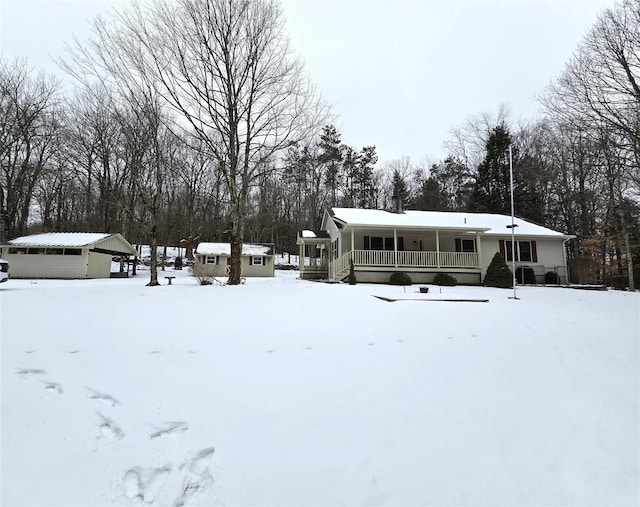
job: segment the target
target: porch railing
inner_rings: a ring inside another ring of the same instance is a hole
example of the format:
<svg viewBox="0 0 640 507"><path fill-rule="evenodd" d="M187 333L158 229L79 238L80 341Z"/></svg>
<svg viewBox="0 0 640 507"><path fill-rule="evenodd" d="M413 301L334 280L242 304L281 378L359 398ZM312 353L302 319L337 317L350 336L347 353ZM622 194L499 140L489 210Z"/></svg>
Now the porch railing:
<svg viewBox="0 0 640 507"><path fill-rule="evenodd" d="M331 262L330 275L336 277L348 271L352 257L355 266L360 267L364 266L381 267L426 268L473 268L480 269L478 253L456 252L418 251L393 251L371 250L354 250L344 254L339 258Z"/></svg>

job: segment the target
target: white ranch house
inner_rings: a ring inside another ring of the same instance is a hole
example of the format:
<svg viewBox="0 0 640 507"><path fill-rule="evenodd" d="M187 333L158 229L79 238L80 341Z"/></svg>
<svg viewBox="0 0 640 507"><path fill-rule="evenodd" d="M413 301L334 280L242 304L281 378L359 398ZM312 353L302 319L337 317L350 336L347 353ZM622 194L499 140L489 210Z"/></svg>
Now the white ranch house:
<svg viewBox="0 0 640 507"><path fill-rule="evenodd" d="M300 266L300 277L306 279L344 280L348 275L351 261L353 261L357 281L387 283L392 272L400 271L408 273L414 283L431 283L438 272L451 274L462 284L481 284L487 269L496 252L501 252L511 267L512 255L511 216L485 213L418 211L390 211L348 208L332 208L325 211L320 231L303 230L298 233L297 243L300 249L300 258L309 258ZM516 218L515 222L515 266L533 269L537 283L543 283L545 272L556 272L561 283L568 283L565 243L574 237Z"/></svg>
<svg viewBox="0 0 640 507"><path fill-rule="evenodd" d="M112 256L126 258L138 255L133 247L121 234L97 233L43 233L16 238L1 246L1 257L8 261L12 278L86 279L107 278L111 277Z"/></svg>
<svg viewBox="0 0 640 507"><path fill-rule="evenodd" d="M246 277L273 277L275 273L275 263L272 245L247 244L243 244L241 259L241 276ZM195 259L195 263L203 274L214 276L227 276L229 259L231 254L231 248L229 243L200 243L197 247L194 255Z"/></svg>

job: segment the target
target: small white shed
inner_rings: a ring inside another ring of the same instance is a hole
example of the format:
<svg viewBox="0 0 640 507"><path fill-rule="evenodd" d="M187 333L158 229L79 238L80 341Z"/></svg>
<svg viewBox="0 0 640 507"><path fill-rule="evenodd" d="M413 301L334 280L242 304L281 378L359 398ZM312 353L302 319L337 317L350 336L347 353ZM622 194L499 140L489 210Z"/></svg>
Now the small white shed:
<svg viewBox="0 0 640 507"><path fill-rule="evenodd" d="M43 233L16 238L1 246L1 257L9 261L11 278L47 278L64 279L107 278L111 276L112 256L124 257L136 256L137 252L133 247L121 234L97 233Z"/></svg>
<svg viewBox="0 0 640 507"><path fill-rule="evenodd" d="M243 244L241 260L241 276L246 277L273 277L275 273L275 264L272 245L248 244ZM213 276L226 276L228 273L227 268L231 252L231 248L229 243L200 243L197 248L195 254L195 262L201 269L203 273Z"/></svg>

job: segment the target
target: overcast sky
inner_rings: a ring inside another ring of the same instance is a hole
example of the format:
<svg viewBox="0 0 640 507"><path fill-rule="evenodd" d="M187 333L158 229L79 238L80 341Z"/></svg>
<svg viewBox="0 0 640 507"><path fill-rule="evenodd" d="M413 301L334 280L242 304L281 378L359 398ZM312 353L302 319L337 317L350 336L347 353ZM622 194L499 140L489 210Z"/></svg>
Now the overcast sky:
<svg viewBox="0 0 640 507"><path fill-rule="evenodd" d="M451 129L460 125L470 116L485 112L496 113L501 104L509 104L513 121L535 118L538 106L535 97L562 69L582 37L603 9L614 5L614 0L521 1L449 0L435 1L419 0L286 0L283 5L293 49L305 60L308 72L327 100L333 104L344 143L357 147L376 145L381 162L406 156L416 161L425 160L435 161L447 155L443 146ZM3 60L26 56L31 65L63 76L51 59L63 56L63 45L75 35L82 39L88 35L88 20L128 0L0 0L0 41Z"/></svg>

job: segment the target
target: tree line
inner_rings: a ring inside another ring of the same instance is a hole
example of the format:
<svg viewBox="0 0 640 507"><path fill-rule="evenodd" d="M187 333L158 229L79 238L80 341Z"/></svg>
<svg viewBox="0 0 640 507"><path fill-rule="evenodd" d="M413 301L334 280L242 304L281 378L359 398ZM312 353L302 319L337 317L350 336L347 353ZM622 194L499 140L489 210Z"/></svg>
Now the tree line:
<svg viewBox="0 0 640 507"><path fill-rule="evenodd" d="M599 282L633 287L640 256L640 12L634 2L626 0L603 12L578 47L562 73L539 97L544 114L528 122L513 123L507 108L473 116L450 132L445 160L427 163L404 158L379 164L375 144L359 147L348 145L332 121L331 112L288 47L279 4L266 0L157 0L144 7L136 4L92 23L93 35L88 41L74 41L61 64L78 84L70 93L55 78L31 69L26 61L0 62L0 238L2 242L29 233L41 231L85 231L120 232L134 244L183 246L189 255L198 241L226 241L232 244L231 283L240 281L240 252L243 241L273 243L278 252L295 251L297 230L317 228L326 206L388 209L392 196L399 196L406 209L510 213L510 161L513 167L516 216L578 236L567 248L573 282ZM153 266L150 284L158 283Z"/></svg>

